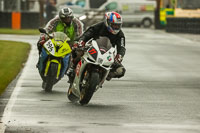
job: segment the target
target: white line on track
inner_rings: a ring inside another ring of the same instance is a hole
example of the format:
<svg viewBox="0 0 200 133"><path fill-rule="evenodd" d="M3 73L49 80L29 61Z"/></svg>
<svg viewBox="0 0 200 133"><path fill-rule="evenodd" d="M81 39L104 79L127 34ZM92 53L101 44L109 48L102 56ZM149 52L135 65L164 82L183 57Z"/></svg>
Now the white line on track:
<svg viewBox="0 0 200 133"><path fill-rule="evenodd" d="M20 75L20 76L13 91L11 96L5 108L1 119L2 125L0 125L0 133L4 133L6 128L7 123L8 124L11 114L11 112L17 98L19 91L20 93L21 86L23 79L23 78L26 74L27 68L28 70L27 64L31 63L31 59L33 56L33 49L31 44L31 48L29 56L23 70L22 71L22 75Z"/></svg>

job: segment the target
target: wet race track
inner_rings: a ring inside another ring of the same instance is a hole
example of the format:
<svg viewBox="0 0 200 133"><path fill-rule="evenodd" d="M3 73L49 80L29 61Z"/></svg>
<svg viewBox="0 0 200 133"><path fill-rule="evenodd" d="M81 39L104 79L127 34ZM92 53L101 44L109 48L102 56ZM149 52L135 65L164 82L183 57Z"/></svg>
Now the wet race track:
<svg viewBox="0 0 200 133"><path fill-rule="evenodd" d="M111 80L110 82L106 81L103 86L96 92L87 106L82 106L70 102L67 98L66 92L68 88L67 76L60 81L54 88L52 93L45 93L40 86L42 82L38 72L35 66L38 58L36 43L39 36L22 36L0 35L0 39L12 40L30 42L32 47L28 61L17 81L10 99L6 97L1 98L1 108L3 108L3 104L7 103L5 110L2 114L0 126L2 132L9 133L170 133L200 133L200 43L176 35L150 29L124 29L126 40L126 45L127 51L123 63L127 70L125 77Z"/></svg>

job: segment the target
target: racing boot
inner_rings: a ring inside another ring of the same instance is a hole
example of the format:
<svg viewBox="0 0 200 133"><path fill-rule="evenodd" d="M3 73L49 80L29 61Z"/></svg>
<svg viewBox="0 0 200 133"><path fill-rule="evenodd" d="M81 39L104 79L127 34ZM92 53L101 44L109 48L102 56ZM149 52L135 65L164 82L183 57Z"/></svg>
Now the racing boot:
<svg viewBox="0 0 200 133"><path fill-rule="evenodd" d="M113 78L120 78L124 76L126 69L122 66L119 67L110 71L106 79L108 81L109 81Z"/></svg>
<svg viewBox="0 0 200 133"><path fill-rule="evenodd" d="M72 83L74 79L75 75L75 67L73 66L69 66L71 67L67 70L66 75L67 75L69 80L68 79L68 83Z"/></svg>
<svg viewBox="0 0 200 133"><path fill-rule="evenodd" d="M114 72L109 72L108 76L106 78L107 81L110 81L114 76L115 78L115 76Z"/></svg>

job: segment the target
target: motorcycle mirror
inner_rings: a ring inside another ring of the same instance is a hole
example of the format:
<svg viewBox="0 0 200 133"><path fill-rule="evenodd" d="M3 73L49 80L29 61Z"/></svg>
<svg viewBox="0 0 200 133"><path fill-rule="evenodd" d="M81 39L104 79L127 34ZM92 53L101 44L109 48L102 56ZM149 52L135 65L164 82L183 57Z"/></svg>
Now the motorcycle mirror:
<svg viewBox="0 0 200 133"><path fill-rule="evenodd" d="M39 30L41 33L45 33L46 35L46 30L42 28L39 28Z"/></svg>
<svg viewBox="0 0 200 133"><path fill-rule="evenodd" d="M53 37L54 36L49 35L44 28L39 28L39 30L40 32L48 35L51 40Z"/></svg>

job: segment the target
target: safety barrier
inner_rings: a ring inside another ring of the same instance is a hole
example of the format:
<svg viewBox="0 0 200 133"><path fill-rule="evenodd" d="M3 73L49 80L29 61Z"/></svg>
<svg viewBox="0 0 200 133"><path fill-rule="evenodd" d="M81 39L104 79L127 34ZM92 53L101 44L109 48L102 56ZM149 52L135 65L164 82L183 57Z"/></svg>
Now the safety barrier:
<svg viewBox="0 0 200 133"><path fill-rule="evenodd" d="M185 33L187 33L200 34L200 18L174 18L172 17L170 18L171 17L167 18L167 22L166 29L167 32Z"/></svg>
<svg viewBox="0 0 200 133"><path fill-rule="evenodd" d="M3 28L11 28L12 26L12 20L11 22L12 16L11 17L12 13L8 12L2 12L4 13L0 12L0 27Z"/></svg>
<svg viewBox="0 0 200 133"><path fill-rule="evenodd" d="M0 28L4 28L21 29L34 29L38 28L40 24L40 20L39 13L35 12L0 12Z"/></svg>

